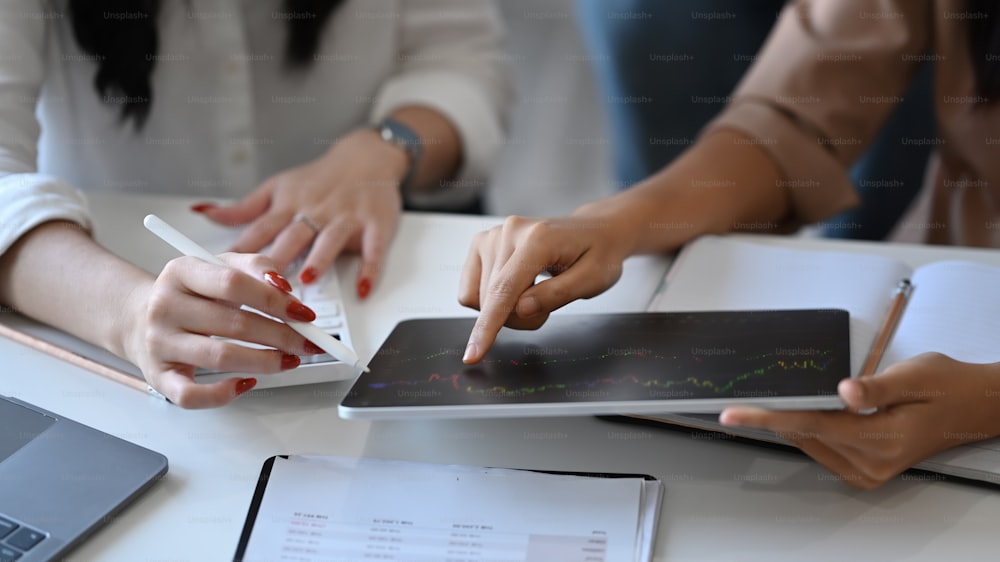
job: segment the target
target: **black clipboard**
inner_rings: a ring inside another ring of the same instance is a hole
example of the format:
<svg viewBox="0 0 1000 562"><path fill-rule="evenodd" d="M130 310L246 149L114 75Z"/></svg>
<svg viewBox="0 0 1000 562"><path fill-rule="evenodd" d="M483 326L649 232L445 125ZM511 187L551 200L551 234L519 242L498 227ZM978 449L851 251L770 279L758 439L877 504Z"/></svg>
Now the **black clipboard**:
<svg viewBox="0 0 1000 562"><path fill-rule="evenodd" d="M234 562L242 562L264 495L271 472L276 458L288 459L290 455L275 455L265 460L262 466L241 533L234 556Z"/></svg>

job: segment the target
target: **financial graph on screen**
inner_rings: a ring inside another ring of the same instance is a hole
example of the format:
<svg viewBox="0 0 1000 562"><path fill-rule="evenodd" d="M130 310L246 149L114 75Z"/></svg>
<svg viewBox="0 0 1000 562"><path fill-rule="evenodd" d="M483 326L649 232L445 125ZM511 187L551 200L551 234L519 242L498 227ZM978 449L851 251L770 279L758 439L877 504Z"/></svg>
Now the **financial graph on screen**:
<svg viewBox="0 0 1000 562"><path fill-rule="evenodd" d="M538 331L503 330L484 361L472 366L461 363L464 344L472 328L474 319L423 319L400 323L370 363L371 372L360 377L347 401L367 405L505 403L655 400L697 398L727 398L833 394L840 379L850 376L850 361L847 312L835 310L773 310L759 311L703 312L554 316Z"/></svg>

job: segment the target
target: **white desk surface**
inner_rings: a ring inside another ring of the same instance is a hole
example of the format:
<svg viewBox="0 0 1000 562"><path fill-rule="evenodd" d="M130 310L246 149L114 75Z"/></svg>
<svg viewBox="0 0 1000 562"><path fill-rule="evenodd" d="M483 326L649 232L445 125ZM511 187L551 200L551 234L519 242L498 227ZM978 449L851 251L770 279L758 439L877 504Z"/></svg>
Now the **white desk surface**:
<svg viewBox="0 0 1000 562"><path fill-rule="evenodd" d="M231 560L262 462L271 455L285 453L329 454L489 466L650 473L667 484L655 552L655 560L933 560L996 559L1000 550L1000 489L902 476L875 491L852 491L802 455L674 431L608 422L591 417L454 421L361 422L338 419L335 406L350 385L337 383L254 391L226 408L188 412L0 337L0 356L5 357L0 393L14 396L166 454L171 464L166 478L69 555L72 560L172 561ZM381 283L363 304L344 291L358 353L369 358L398 320L411 317L471 314L456 303L457 280L472 234L500 221L496 218L408 214L399 227ZM174 224L187 224L187 199L118 197L94 202L100 224L127 224L121 231L98 231L98 237L126 251L144 247L168 259L174 256L141 229L141 216L153 210ZM569 306L566 311L642 310L668 263L663 258L634 258L628 261L622 282L608 294ZM954 257L1000 264L1000 252L767 237L757 237L770 243L886 254L913 264ZM338 266L346 287L352 287L354 261L344 260Z"/></svg>

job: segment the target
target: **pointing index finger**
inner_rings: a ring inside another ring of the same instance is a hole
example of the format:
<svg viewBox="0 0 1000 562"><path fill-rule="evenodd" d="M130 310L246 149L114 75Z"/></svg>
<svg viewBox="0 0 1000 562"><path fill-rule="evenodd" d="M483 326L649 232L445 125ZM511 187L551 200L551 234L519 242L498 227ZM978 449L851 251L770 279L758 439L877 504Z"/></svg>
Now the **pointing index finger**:
<svg viewBox="0 0 1000 562"><path fill-rule="evenodd" d="M487 285L486 294L480 295L480 313L472 330L463 358L464 363L471 364L480 361L493 344L501 328L515 309L517 301L527 288L532 285L538 272L525 265L532 262L525 254L525 250L520 247L500 269L493 274Z"/></svg>

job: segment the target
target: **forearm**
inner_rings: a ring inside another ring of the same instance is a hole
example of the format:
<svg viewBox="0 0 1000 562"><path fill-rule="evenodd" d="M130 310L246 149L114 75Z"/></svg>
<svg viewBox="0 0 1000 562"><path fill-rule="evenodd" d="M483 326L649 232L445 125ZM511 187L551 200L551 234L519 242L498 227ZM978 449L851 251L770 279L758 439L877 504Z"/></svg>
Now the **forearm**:
<svg viewBox="0 0 1000 562"><path fill-rule="evenodd" d="M152 283L152 276L107 251L96 243L87 232L74 223L56 221L43 224L24 235L0 258L0 302L28 316L66 331L78 337L107 349L126 358L124 337L128 332L127 302L136 291Z"/></svg>
<svg viewBox="0 0 1000 562"><path fill-rule="evenodd" d="M582 206L574 214L599 218L613 223L616 231L630 238L631 254L668 252L700 235L750 229L759 230L768 225L776 227L790 214L790 201L781 181L781 173L766 151L755 145L749 138L735 132L721 131L705 137L671 164L639 184L608 199Z"/></svg>
<svg viewBox="0 0 1000 562"><path fill-rule="evenodd" d="M412 173L410 184L406 187L413 191L426 191L439 189L442 181L452 178L457 172L462 162L462 146L458 132L451 122L440 113L430 107L413 105L402 107L394 111L391 117L412 129L421 140L422 146L422 155L417 167Z"/></svg>

